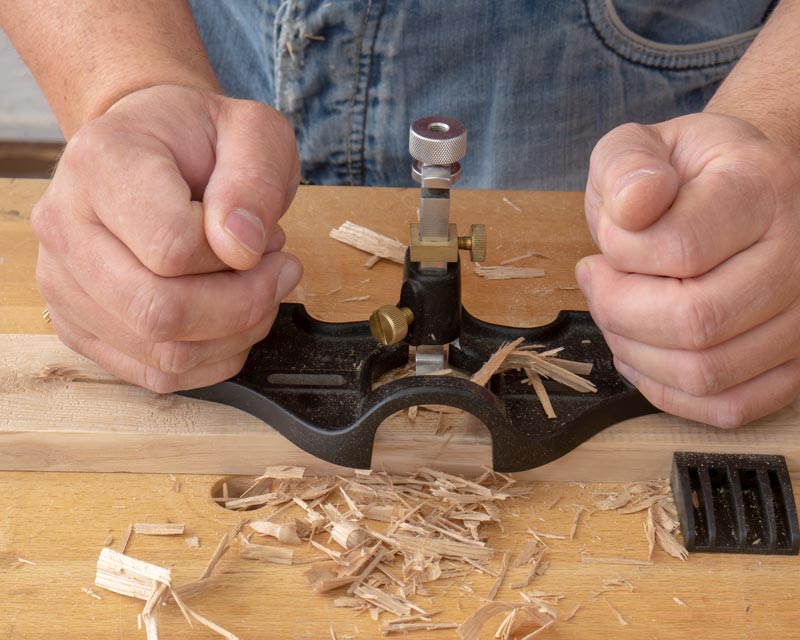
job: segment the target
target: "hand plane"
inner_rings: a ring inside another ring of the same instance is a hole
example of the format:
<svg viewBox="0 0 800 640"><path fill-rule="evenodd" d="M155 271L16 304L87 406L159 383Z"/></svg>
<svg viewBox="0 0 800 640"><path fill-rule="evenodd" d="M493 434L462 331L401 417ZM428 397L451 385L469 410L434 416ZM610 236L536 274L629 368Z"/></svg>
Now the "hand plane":
<svg viewBox="0 0 800 640"><path fill-rule="evenodd" d="M486 227L472 224L469 235L459 236L450 219L451 189L461 176L461 160L465 157L467 132L462 122L446 117L425 117L411 124L408 148L413 159L411 174L422 189L418 223L411 224L398 304L379 307L367 322L331 323L315 320L301 304L282 303L270 334L253 347L241 372L225 382L181 393L188 396L231 405L258 417L307 452L332 463L355 468L370 468L375 431L386 418L398 411L420 405L448 405L472 414L484 423L491 436L493 469L506 472L527 470L555 460L606 427L626 419L657 410L614 369L611 354L600 331L587 312L562 311L551 324L532 328L517 328L485 323L469 314L461 303L460 251L468 251L473 262L483 261L486 253ZM544 382L558 418L548 419L522 372L508 371L494 375L485 387L458 376L436 374L447 369L474 374L499 347L522 336L525 343L564 347L563 357L593 363L591 378L598 392L586 395ZM374 382L391 370L413 365L413 374L376 386Z"/></svg>

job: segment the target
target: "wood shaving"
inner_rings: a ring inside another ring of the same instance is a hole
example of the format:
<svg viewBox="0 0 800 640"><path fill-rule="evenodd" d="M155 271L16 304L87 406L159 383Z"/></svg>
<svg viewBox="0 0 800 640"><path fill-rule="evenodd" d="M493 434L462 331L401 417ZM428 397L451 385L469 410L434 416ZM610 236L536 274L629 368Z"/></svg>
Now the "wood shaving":
<svg viewBox="0 0 800 640"><path fill-rule="evenodd" d="M520 604L513 604L502 602L490 602L480 608L458 628L457 633L461 640L479 640L482 629L490 619L501 613L507 614L499 629L500 637L509 636L513 630L517 617L517 610L532 619L540 625L535 633L539 632L553 624L554 620L550 615L539 612L537 607L527 602ZM528 638L533 636L529 633Z"/></svg>
<svg viewBox="0 0 800 640"><path fill-rule="evenodd" d="M266 520L262 521L252 521L247 524L253 531L259 534L276 538L279 541L284 544L295 545L300 545L303 541L298 533L298 527L306 536L310 531L310 527L306 526L302 521L296 521L284 523L277 523Z"/></svg>
<svg viewBox="0 0 800 640"><path fill-rule="evenodd" d="M125 553L128 544L133 533L133 524L129 524L124 535L119 548L119 552L123 554Z"/></svg>
<svg viewBox="0 0 800 640"><path fill-rule="evenodd" d="M370 299L370 295L364 295L360 296L354 296L342 299L341 302L359 302L366 301Z"/></svg>
<svg viewBox="0 0 800 640"><path fill-rule="evenodd" d="M89 587L81 587L81 591L87 595L97 600L101 600L103 598Z"/></svg>
<svg viewBox="0 0 800 640"><path fill-rule="evenodd" d="M519 213L522 213L522 209L508 198L504 196L502 199L503 202Z"/></svg>
<svg viewBox="0 0 800 640"><path fill-rule="evenodd" d="M474 271L477 276L487 279L494 280L522 279L537 278L544 277L545 273L544 269L538 268L526 268L507 266L484 266L479 264L475 264Z"/></svg>
<svg viewBox="0 0 800 640"><path fill-rule="evenodd" d="M673 597L672 600L677 604L681 606L688 606L686 603L679 598L677 597Z"/></svg>
<svg viewBox="0 0 800 640"><path fill-rule="evenodd" d="M511 353L523 342L524 338L521 337L510 343L506 343L499 348L476 373L472 375L471 381L481 386L485 386Z"/></svg>
<svg viewBox="0 0 800 640"><path fill-rule="evenodd" d="M581 514L586 511L586 508L580 505L573 507L575 512L571 524L569 533L568 538L571 542L574 539Z"/></svg>
<svg viewBox="0 0 800 640"><path fill-rule="evenodd" d="M200 541L198 536L186 537L185 542L188 548L193 549L200 548Z"/></svg>
<svg viewBox="0 0 800 640"><path fill-rule="evenodd" d="M394 239L352 222L347 221L340 226L330 231L329 236L334 239L380 258L384 258L400 264L404 264L406 249L406 245Z"/></svg>
<svg viewBox="0 0 800 640"><path fill-rule="evenodd" d="M500 262L500 266L506 266L525 259L532 257L538 257L547 258L548 256L538 252L530 251L523 254L504 260Z"/></svg>
<svg viewBox="0 0 800 640"><path fill-rule="evenodd" d="M606 599L604 599L609 608L614 614L617 619L621 625L626 626L629 624L618 610Z"/></svg>
<svg viewBox="0 0 800 640"><path fill-rule="evenodd" d="M432 631L450 629L455 629L459 627L459 623L447 622L436 623L432 622L413 622L409 623L386 623L381 626L381 632L386 636L397 633L402 634L419 631Z"/></svg>
<svg viewBox="0 0 800 640"><path fill-rule="evenodd" d="M502 584L507 572L511 554L505 551L496 580L489 592L487 598L489 601L493 601Z"/></svg>
<svg viewBox="0 0 800 640"><path fill-rule="evenodd" d="M285 549L281 547L275 547L242 541L240 552L240 557L245 559L256 560L279 564L292 564L293 556L293 551L290 549Z"/></svg>
<svg viewBox="0 0 800 640"><path fill-rule="evenodd" d="M620 557L602 557L583 555L581 557L581 562L585 564L609 564L622 565L645 566L651 566L655 563L651 561Z"/></svg>
<svg viewBox="0 0 800 640"><path fill-rule="evenodd" d="M133 532L137 534L159 536L184 535L185 524L161 523L133 523Z"/></svg>
<svg viewBox="0 0 800 640"><path fill-rule="evenodd" d="M562 621L566 622L572 619L580 609L583 603L579 603L574 607L562 618Z"/></svg>

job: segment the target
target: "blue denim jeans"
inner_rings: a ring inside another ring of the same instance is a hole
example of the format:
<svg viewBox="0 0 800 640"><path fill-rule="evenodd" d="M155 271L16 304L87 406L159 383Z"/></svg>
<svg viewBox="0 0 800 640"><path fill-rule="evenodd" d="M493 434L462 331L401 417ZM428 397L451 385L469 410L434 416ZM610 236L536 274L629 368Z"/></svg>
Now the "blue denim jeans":
<svg viewBox="0 0 800 640"><path fill-rule="evenodd" d="M599 137L617 125L630 121L650 123L701 110L757 33L776 0L269 0L191 0L195 17L220 82L230 95L259 100L278 108L295 127L305 180L315 184L411 185L406 133L412 120L427 115L448 115L462 120L468 128L468 152L463 164L463 186L486 188L583 189L591 150Z"/></svg>

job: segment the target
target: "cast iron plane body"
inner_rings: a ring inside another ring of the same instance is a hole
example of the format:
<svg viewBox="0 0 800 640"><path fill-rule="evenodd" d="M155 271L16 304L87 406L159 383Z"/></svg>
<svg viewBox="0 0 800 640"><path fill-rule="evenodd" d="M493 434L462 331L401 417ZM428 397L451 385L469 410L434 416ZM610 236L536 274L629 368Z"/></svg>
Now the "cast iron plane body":
<svg viewBox="0 0 800 640"><path fill-rule="evenodd" d="M396 412L415 405L448 405L473 414L484 423L491 437L493 466L496 471L511 472L534 468L559 458L606 427L626 419L657 411L613 368L612 357L600 331L587 312L561 311L551 324L533 328L517 328L485 323L473 317L462 307L459 339L449 347L449 366L471 374L477 371L500 346L523 336L526 344L541 344L548 348L565 347L558 357L594 363L590 379L597 387L597 393L584 394L544 381L558 418L548 420L531 386L523 383L524 375L514 371L494 375L487 388L456 376L407 376L374 388L374 382L388 371L404 366L409 360L409 345L404 342L386 347L374 341L367 322L329 323L313 319L302 304L282 303L270 335L254 346L241 373L226 381L209 387L182 392L188 396L231 405L258 417L302 449L326 461L351 468L370 468L375 433L383 421Z"/></svg>
<svg viewBox="0 0 800 640"><path fill-rule="evenodd" d="M471 224L469 236L457 236L457 225L450 223L450 191L461 175L461 162L466 152L466 129L460 121L438 115L415 120L409 131L409 151L413 159L412 175L422 189L417 223L411 223L398 306L385 305L374 311L369 322L327 323L312 318L302 305L282 303L270 334L253 347L241 372L227 381L183 394L231 405L263 420L305 451L327 461L347 467L370 468L376 430L387 417L410 406L447 405L469 412L482 421L491 436L493 469L506 472L532 469L561 457L604 428L625 419L657 411L614 369L610 350L587 312L562 311L550 325L522 329L485 323L471 316L462 306L460 251L469 251L471 261L478 263L486 258L486 229L484 224ZM563 348L560 357L594 364L590 377L598 392L584 394L544 381L557 418L548 419L534 391L520 372L510 371L493 375L486 388L459 376L435 375L446 368L472 375L501 347L521 337L528 343ZM386 373L412 364L415 374L379 385L375 383Z"/></svg>

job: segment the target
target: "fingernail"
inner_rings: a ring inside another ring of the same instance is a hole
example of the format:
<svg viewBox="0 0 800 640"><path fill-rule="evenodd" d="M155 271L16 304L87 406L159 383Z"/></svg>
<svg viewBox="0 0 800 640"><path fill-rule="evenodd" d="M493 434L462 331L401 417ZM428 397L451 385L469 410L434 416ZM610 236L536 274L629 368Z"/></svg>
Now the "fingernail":
<svg viewBox="0 0 800 640"><path fill-rule="evenodd" d="M586 260L585 259L578 262L575 269L575 274L576 280L581 290L586 298L590 298L591 292L591 276L590 269Z"/></svg>
<svg viewBox="0 0 800 640"><path fill-rule="evenodd" d="M639 169L631 172L622 177L618 183L614 195L614 201L620 198L625 190L646 177L657 174L655 170L647 169Z"/></svg>
<svg viewBox="0 0 800 640"><path fill-rule="evenodd" d="M284 299L299 283L302 277L303 270L301 265L295 260L287 259L280 269L276 285L276 303Z"/></svg>
<svg viewBox="0 0 800 640"><path fill-rule="evenodd" d="M248 212L242 209L235 209L228 214L224 225L226 230L232 235L249 251L260 256L263 252L265 241L265 230L259 218Z"/></svg>

